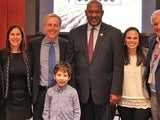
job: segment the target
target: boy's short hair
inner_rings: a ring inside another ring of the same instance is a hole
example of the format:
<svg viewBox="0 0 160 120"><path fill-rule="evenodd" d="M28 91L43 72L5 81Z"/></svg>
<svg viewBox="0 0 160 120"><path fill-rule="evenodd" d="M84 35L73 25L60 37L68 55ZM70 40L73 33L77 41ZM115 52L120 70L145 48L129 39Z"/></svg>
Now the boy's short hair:
<svg viewBox="0 0 160 120"><path fill-rule="evenodd" d="M55 74L59 71L66 72L68 73L69 77L71 77L71 74L72 70L70 64L67 62L58 62L60 63L56 64L54 71L54 75Z"/></svg>

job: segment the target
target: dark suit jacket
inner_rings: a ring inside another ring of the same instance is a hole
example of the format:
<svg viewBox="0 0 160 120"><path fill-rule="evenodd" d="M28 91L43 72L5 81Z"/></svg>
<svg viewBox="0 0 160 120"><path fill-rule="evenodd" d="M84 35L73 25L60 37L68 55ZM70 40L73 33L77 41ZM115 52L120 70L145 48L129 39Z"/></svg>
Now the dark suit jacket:
<svg viewBox="0 0 160 120"><path fill-rule="evenodd" d="M147 68L146 72L147 70L146 75L147 79L149 78L150 68L150 62L152 58L153 51L156 43L156 37L158 36L155 35L153 35L149 37L147 41L148 43L147 44L149 49L147 61ZM157 98L159 105L160 103L160 60L159 60L157 68L155 74L155 83ZM148 80L147 81L146 85L147 83L148 85Z"/></svg>
<svg viewBox="0 0 160 120"><path fill-rule="evenodd" d="M123 43L121 31L111 26L104 23L102 23L100 29L95 48L93 55L92 61L93 62L89 63L87 51L87 24L81 26L75 29L71 30L69 36L68 59L71 64L72 65L74 74L73 73L72 83L74 87L75 85L77 89L79 94L80 100L82 103L86 103L88 100L90 92L90 88L91 90L94 103L98 104L102 104L109 100L110 95L111 93L118 94L120 95L122 91L123 71L124 62L123 57Z"/></svg>
<svg viewBox="0 0 160 120"><path fill-rule="evenodd" d="M33 74L32 72L33 80L33 86L32 90L33 98L33 103L37 102L36 101L39 90L39 86L40 76L41 72L40 74L40 56L41 44L44 37L45 36L40 36L42 37L35 38L31 40L29 40L29 49L30 53L32 56L32 68ZM60 61L64 61L66 57L67 43L68 41L67 40L60 37L58 38L60 50Z"/></svg>

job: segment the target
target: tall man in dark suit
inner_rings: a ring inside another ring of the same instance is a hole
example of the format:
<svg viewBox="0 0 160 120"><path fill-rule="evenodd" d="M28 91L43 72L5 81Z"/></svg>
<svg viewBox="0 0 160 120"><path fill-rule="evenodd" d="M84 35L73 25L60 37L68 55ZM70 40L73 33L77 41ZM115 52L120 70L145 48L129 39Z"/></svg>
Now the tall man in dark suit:
<svg viewBox="0 0 160 120"><path fill-rule="evenodd" d="M58 37L60 31L61 25L61 18L55 14L49 14L45 16L44 21L44 28L45 36L37 38L34 39L29 41L29 50L32 56L33 60L33 66L32 64L33 72L33 90L33 120L42 120L42 114L44 105L45 95L48 88L48 78L49 74L48 72L51 65L50 63L49 65L49 51L51 41L54 47L55 59L56 63L58 63L60 61L64 61L66 56L67 44L68 41L60 37Z"/></svg>
<svg viewBox="0 0 160 120"><path fill-rule="evenodd" d="M146 74L147 78L148 79L147 84L149 84L150 91L151 95L151 108L152 116L153 120L160 120L160 8L159 10L155 10L152 14L150 20L151 24L155 34L154 34L148 38L148 48L149 48L147 64L147 70Z"/></svg>
<svg viewBox="0 0 160 120"><path fill-rule="evenodd" d="M71 64L73 68L73 74L70 83L77 88L80 99L82 113L81 120L101 120L103 119L107 120L111 119L111 113L109 113L110 105L115 105L119 100L122 92L123 72L123 43L121 31L110 25L103 23L102 20L103 13L102 4L96 0L91 0L87 5L85 12L88 22L88 23L71 30L69 36L68 59ZM92 46L92 50L90 51L90 45L89 40L91 38L93 38ZM93 49L93 54L90 58L90 52L92 53ZM93 35L92 33L92 27L93 29ZM90 32L92 35L90 38Z"/></svg>

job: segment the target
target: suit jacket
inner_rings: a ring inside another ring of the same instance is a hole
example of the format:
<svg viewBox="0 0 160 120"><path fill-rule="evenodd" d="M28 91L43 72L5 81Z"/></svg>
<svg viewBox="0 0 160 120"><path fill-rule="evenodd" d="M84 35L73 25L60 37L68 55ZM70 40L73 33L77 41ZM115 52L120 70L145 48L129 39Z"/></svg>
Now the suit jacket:
<svg viewBox="0 0 160 120"><path fill-rule="evenodd" d="M96 45L94 51L91 63L90 63L88 59L87 44L87 24L81 26L75 29L71 30L69 36L68 59L71 64L73 68L73 73L72 78L70 84L77 88L79 94L80 100L83 104L87 102L89 97L90 91L91 89L92 96L94 103L99 104L103 104L110 100L109 99L111 93L118 94L120 95L122 91L123 73L124 58L123 57L123 43L121 31L111 26L104 23L102 23L99 32Z"/></svg>
<svg viewBox="0 0 160 120"><path fill-rule="evenodd" d="M147 60L147 66L146 75L147 83L145 84L148 84L148 80L150 71L150 64L152 57L152 53L153 55L154 48L156 44L156 37L158 36L155 35L153 35L149 37L147 41L149 43L147 43L149 50ZM159 60L157 68L155 74L155 86L157 98L158 103L160 104L160 60Z"/></svg>
<svg viewBox="0 0 160 120"><path fill-rule="evenodd" d="M31 40L29 40L29 49L30 53L32 56L32 69L33 73L32 74L33 78L33 82L32 89L33 98L32 99L34 104L36 102L39 90L40 74L41 74L40 69L40 56L41 44L44 37L45 36L40 36L42 37L35 38ZM67 42L68 42L67 40L60 37L58 39L59 43L60 53L60 61L64 61L66 57Z"/></svg>

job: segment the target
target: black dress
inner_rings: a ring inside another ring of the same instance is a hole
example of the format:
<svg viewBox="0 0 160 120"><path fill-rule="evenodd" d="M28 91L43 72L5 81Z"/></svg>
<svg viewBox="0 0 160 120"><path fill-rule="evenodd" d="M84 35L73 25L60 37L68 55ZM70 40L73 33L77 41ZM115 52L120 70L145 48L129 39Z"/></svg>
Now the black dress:
<svg viewBox="0 0 160 120"><path fill-rule="evenodd" d="M25 63L23 59L22 54L18 53L13 53L10 59L9 72L9 81L8 94L7 99L5 104L6 120L25 120L31 118L32 114L31 106L30 97L27 86L27 69Z"/></svg>

